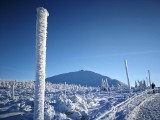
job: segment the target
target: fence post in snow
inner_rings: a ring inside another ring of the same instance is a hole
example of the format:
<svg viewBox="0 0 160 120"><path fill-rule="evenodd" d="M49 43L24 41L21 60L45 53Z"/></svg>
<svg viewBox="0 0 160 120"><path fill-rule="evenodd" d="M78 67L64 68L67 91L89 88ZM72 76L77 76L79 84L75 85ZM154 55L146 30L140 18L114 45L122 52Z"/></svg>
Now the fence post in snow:
<svg viewBox="0 0 160 120"><path fill-rule="evenodd" d="M44 120L44 100L45 94L44 96L45 90L45 76L46 58L46 48L47 26L47 18L49 15L48 11L42 7L38 7L40 8L37 8L37 12L36 29L36 75L35 88L35 92L34 109L34 120Z"/></svg>
<svg viewBox="0 0 160 120"><path fill-rule="evenodd" d="M128 82L129 93L130 91L131 93L131 88L130 83L128 70L127 60L124 60L125 64L126 74Z"/></svg>
<svg viewBox="0 0 160 120"><path fill-rule="evenodd" d="M14 87L15 83L13 81L12 88L12 98L14 101Z"/></svg>
<svg viewBox="0 0 160 120"><path fill-rule="evenodd" d="M66 97L66 81L65 83L65 87L64 85L65 93L65 99Z"/></svg>

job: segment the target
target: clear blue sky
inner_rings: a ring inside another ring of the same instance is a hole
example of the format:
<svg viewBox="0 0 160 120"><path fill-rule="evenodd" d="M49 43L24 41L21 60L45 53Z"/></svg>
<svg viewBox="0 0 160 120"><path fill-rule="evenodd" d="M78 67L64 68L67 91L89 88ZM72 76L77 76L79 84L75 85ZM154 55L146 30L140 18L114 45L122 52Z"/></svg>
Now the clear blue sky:
<svg viewBox="0 0 160 120"><path fill-rule="evenodd" d="M128 64L131 83L133 85L135 80L142 80L146 78L148 68L151 72L151 80L155 82L160 87L160 0L38 0L1 0L0 3L0 79L35 80L35 46L36 14L36 8L42 6L48 10L49 14L48 20L47 55L46 75L48 77L59 74L73 71L77 71L82 69L89 70L120 80L125 83L127 83L126 75L125 74L124 59L128 59Z"/></svg>

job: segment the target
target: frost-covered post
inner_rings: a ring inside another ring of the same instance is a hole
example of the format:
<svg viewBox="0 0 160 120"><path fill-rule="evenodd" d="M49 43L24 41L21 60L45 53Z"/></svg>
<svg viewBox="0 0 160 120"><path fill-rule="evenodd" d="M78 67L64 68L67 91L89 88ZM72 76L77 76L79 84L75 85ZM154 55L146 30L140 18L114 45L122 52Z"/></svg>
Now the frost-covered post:
<svg viewBox="0 0 160 120"><path fill-rule="evenodd" d="M126 73L128 82L129 91L131 92L130 82L129 77L128 69L127 60L124 60L125 64Z"/></svg>
<svg viewBox="0 0 160 120"><path fill-rule="evenodd" d="M64 85L64 91L65 89L64 93L65 91L65 99L66 97L66 81Z"/></svg>
<svg viewBox="0 0 160 120"><path fill-rule="evenodd" d="M12 98L14 101L14 87L15 83L13 81L12 88Z"/></svg>
<svg viewBox="0 0 160 120"><path fill-rule="evenodd" d="M146 76L146 80L147 86L148 88L148 78Z"/></svg>
<svg viewBox="0 0 160 120"><path fill-rule="evenodd" d="M149 82L149 83L151 87L151 83L150 74L150 70L148 70Z"/></svg>
<svg viewBox="0 0 160 120"><path fill-rule="evenodd" d="M44 96L45 90L45 76L46 58L46 48L47 26L47 18L49 15L48 11L42 7L38 7L40 8L37 8L37 12L36 29L36 74L35 89L35 93L34 110L34 120L44 120L44 100L45 94Z"/></svg>

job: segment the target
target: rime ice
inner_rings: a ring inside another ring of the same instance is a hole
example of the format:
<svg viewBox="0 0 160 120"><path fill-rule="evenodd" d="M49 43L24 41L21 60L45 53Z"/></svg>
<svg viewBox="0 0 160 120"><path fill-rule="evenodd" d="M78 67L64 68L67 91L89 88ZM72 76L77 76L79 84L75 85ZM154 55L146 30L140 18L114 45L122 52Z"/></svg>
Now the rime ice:
<svg viewBox="0 0 160 120"><path fill-rule="evenodd" d="M126 72L128 83L129 92L131 89L129 77L128 69L127 60L125 60L124 59Z"/></svg>
<svg viewBox="0 0 160 120"><path fill-rule="evenodd" d="M35 103L34 110L34 119L37 120L44 120L44 101L45 83L45 76L46 58L46 48L47 26L47 18L49 15L48 11L42 7L38 7L40 8L37 8L37 12L36 29L36 76L35 93L35 100L34 105Z"/></svg>

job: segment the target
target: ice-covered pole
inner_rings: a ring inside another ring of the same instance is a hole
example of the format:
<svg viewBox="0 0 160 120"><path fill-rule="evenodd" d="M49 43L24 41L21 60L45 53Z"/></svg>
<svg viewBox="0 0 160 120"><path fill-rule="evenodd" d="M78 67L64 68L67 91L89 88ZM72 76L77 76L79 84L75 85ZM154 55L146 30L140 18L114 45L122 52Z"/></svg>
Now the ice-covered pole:
<svg viewBox="0 0 160 120"><path fill-rule="evenodd" d="M127 60L124 60L126 72L126 74L128 82L129 92L131 90L129 77L128 69Z"/></svg>
<svg viewBox="0 0 160 120"><path fill-rule="evenodd" d="M147 86L148 88L148 78L146 76Z"/></svg>
<svg viewBox="0 0 160 120"><path fill-rule="evenodd" d="M150 70L148 70L149 82L149 83L151 87L151 83L150 74Z"/></svg>
<svg viewBox="0 0 160 120"><path fill-rule="evenodd" d="M47 26L47 18L49 15L48 11L42 7L38 7L40 8L37 8L37 12L36 29L36 74L35 89L35 93L34 110L34 120L44 120L44 100L45 94L44 96L45 90L45 76L46 58L46 48Z"/></svg>
<svg viewBox="0 0 160 120"><path fill-rule="evenodd" d="M15 83L13 81L12 88L12 99L14 99L14 87Z"/></svg>
<svg viewBox="0 0 160 120"><path fill-rule="evenodd" d="M64 86L65 92L65 99L66 97L66 81Z"/></svg>

